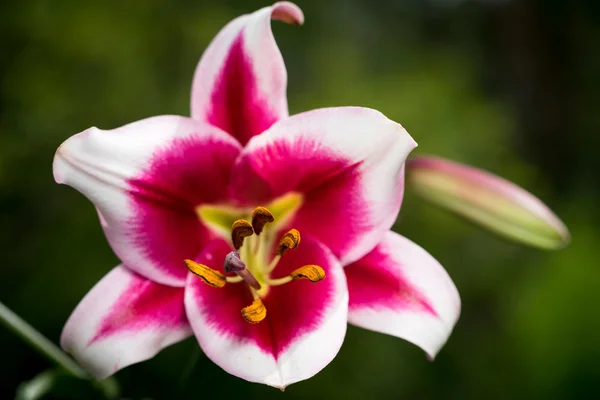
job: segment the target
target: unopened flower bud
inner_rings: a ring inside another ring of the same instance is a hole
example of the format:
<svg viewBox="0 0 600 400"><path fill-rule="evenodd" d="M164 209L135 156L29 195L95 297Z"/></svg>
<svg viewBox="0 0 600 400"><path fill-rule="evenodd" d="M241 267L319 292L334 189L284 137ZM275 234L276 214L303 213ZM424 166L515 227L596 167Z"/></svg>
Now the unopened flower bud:
<svg viewBox="0 0 600 400"><path fill-rule="evenodd" d="M509 181L482 170L432 156L419 156L407 162L407 186L420 197L434 204L458 214L466 218L510 239L532 246L548 249L555 249L563 247L569 242L570 236L566 227L555 214L536 197Z"/></svg>

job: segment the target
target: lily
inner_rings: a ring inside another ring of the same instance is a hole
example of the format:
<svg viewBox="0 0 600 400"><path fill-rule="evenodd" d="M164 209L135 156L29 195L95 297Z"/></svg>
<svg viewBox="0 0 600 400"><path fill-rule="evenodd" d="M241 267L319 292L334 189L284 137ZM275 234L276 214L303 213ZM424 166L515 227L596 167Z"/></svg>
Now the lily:
<svg viewBox="0 0 600 400"><path fill-rule="evenodd" d="M435 156L421 155L407 161L407 183L420 198L465 218L507 239L523 244L547 250L559 249L566 246L570 240L570 233L565 225L541 200L517 185L487 171Z"/></svg>
<svg viewBox="0 0 600 400"><path fill-rule="evenodd" d="M432 359L446 342L461 310L457 290L443 267L420 246L390 230L403 200L405 158L417 145L403 127L374 110L356 107L325 108L288 116L285 66L271 30L271 19L301 25L303 12L293 3L281 2L233 20L217 35L200 60L192 85L191 117L156 116L111 130L89 129L66 140L57 150L53 168L55 181L74 187L94 203L109 243L122 262L93 287L69 317L61 337L61 346L98 378L104 378L129 365L152 357L163 348L194 334L206 355L224 370L249 381L282 388L315 375L335 357L343 342L348 322L364 328L400 337L421 347Z"/></svg>

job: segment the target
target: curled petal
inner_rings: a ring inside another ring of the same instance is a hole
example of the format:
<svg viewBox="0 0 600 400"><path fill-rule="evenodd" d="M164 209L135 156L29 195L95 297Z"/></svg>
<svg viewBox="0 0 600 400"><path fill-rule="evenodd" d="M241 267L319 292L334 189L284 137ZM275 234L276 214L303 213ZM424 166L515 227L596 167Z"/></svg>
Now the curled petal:
<svg viewBox="0 0 600 400"><path fill-rule="evenodd" d="M240 145L226 133L214 127L188 118L173 116L160 116L139 121L108 131L91 128L70 138L60 146L55 156L53 169L56 181L76 188L94 203L99 213L102 226L113 249L119 258L133 270L157 282L174 286L183 286L188 272L182 261L197 254L212 235L199 221L196 210L200 204L223 201L227 194L226 187L232 165L240 150Z"/></svg>
<svg viewBox="0 0 600 400"><path fill-rule="evenodd" d="M241 204L261 204L290 192L300 194L303 202L285 227L296 228L301 232L315 237L333 251L344 265L361 257L374 247L395 221L402 200L405 158L417 144L402 127L375 110L355 107L341 107L315 110L293 116L277 123L264 133L253 138L243 150L232 171L231 196Z"/></svg>
<svg viewBox="0 0 600 400"><path fill-rule="evenodd" d="M460 314L460 299L456 288L447 273L439 263L423 249L411 241L393 232L388 232L384 239L374 250L358 261L345 267L350 296L349 305L349 322L357 326L402 338L422 348L432 360L446 342Z"/></svg>
<svg viewBox="0 0 600 400"><path fill-rule="evenodd" d="M61 345L65 351L73 355L76 360L98 379L103 379L129 365L151 358L163 348L175 343L191 335L184 308L184 289L161 285L146 279L122 266L111 270L81 301L68 320L61 335Z"/></svg>
<svg viewBox="0 0 600 400"><path fill-rule="evenodd" d="M219 290L204 284L191 274L186 285L185 303L188 316L195 334L205 354L226 371L249 381L262 383L280 388L311 377L321 370L335 357L341 346L345 335L347 322L348 292L342 267L330 251L317 241L306 236L302 243L302 251L290 252L284 256L273 273L277 277L284 277L306 264L316 263L325 271L326 278L316 283L305 280L294 281L278 286L269 287L261 302L255 301L245 284L229 284ZM208 247L196 260L206 264L223 259L229 250L227 243L221 240Z"/></svg>
<svg viewBox="0 0 600 400"><path fill-rule="evenodd" d="M288 110L286 94L287 74L283 59L275 41L271 29L271 19L275 19L291 24L303 24L304 17L300 8L290 2L277 2L273 6L263 8L251 14L239 17L229 23L216 37L204 53L195 72L192 90L192 117L212 124L228 132L244 144L253 136L258 134L270 127L275 121L288 116Z"/></svg>
<svg viewBox="0 0 600 400"><path fill-rule="evenodd" d="M409 185L422 198L443 208L450 210L507 238L529 245L547 249L563 248L570 240L570 235L566 227L554 213L537 198L523 189L508 181L485 171L440 158L429 156L419 156L407 162L407 177Z"/></svg>

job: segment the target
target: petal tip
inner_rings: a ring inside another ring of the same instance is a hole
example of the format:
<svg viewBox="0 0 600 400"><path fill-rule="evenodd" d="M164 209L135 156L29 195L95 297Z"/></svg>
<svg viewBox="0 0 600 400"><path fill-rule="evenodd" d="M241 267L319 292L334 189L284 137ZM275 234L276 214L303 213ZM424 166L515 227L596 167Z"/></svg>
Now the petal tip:
<svg viewBox="0 0 600 400"><path fill-rule="evenodd" d="M59 339L59 343L61 348L68 354L70 354L70 350L69 345L70 340L68 338L65 327L63 330Z"/></svg>
<svg viewBox="0 0 600 400"><path fill-rule="evenodd" d="M418 143L415 140L406 130L402 125L398 124L401 133L406 134L409 138L409 144L410 150L411 152L418 147Z"/></svg>
<svg viewBox="0 0 600 400"><path fill-rule="evenodd" d="M92 132L99 129L95 127L91 127L69 138L62 143L58 148L55 153L53 160L53 176L56 183L61 184L67 184L67 179L68 161L65 156L67 151L70 147L76 146L75 141L76 139L84 137L88 135Z"/></svg>
<svg viewBox="0 0 600 400"><path fill-rule="evenodd" d="M60 184L64 184L66 180L63 170L63 169L62 165L63 161L60 157L60 155L61 147L59 147L54 155L52 171L53 171L53 177L56 183Z"/></svg>
<svg viewBox="0 0 600 400"><path fill-rule="evenodd" d="M57 184L67 184L67 172L68 168L66 159L65 158L65 146L70 139L68 139L60 145L56 151L54 155L52 167L53 178Z"/></svg>
<svg viewBox="0 0 600 400"><path fill-rule="evenodd" d="M295 4L291 2L284 1L275 3L272 7L272 11L271 18L277 20L293 25L300 25L300 26L304 24L304 15L300 7Z"/></svg>

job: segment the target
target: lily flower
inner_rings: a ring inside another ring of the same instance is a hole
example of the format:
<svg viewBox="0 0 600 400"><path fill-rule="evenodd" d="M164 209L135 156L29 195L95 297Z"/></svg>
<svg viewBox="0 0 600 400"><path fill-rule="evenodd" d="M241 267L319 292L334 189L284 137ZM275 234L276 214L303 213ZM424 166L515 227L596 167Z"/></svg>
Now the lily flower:
<svg viewBox="0 0 600 400"><path fill-rule="evenodd" d="M444 344L458 317L461 301L446 271L422 248L390 230L402 203L405 159L416 144L401 126L374 110L355 107L326 108L288 116L285 67L270 27L271 18L298 25L304 21L302 11L293 3L281 2L233 20L218 34L199 61L192 88L192 117L156 116L111 130L89 129L68 139L57 150L53 168L56 181L74 187L95 204L107 239L122 263L107 274L82 300L66 323L60 345L98 378L105 378L123 367L150 358L165 347L194 334L206 355L226 371L250 381L282 388L315 375L333 359L341 347L348 323L407 339L424 349L431 359Z"/></svg>
<svg viewBox="0 0 600 400"><path fill-rule="evenodd" d="M442 208L453 212L510 240L547 250L562 248L570 242L570 235L566 226L541 200L517 185L489 172L435 156L422 155L407 161L407 182L419 197Z"/></svg>

